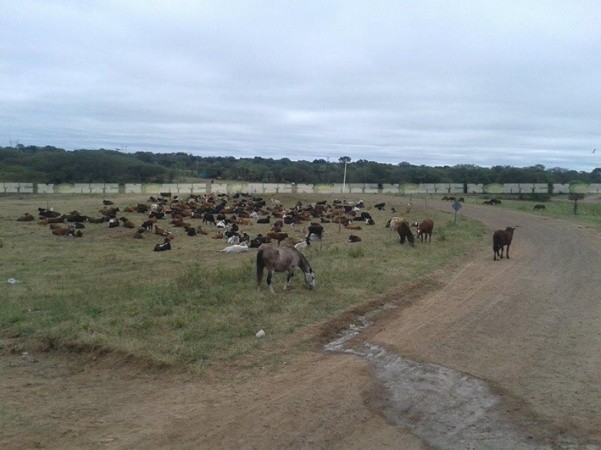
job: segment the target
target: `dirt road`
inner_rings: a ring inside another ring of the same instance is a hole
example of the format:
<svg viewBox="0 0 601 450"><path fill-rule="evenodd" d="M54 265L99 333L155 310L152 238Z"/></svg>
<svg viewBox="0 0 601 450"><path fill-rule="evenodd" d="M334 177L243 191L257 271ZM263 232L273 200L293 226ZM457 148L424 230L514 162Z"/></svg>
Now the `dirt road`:
<svg viewBox="0 0 601 450"><path fill-rule="evenodd" d="M273 373L258 370L241 378L233 373L229 382L209 376L198 378L91 360L57 355L4 355L2 361L0 388L0 447L5 448L346 448L570 448L601 449L601 300L600 287L601 238L594 231L566 222L483 207L465 206L462 212L497 228L518 224L509 260L492 262L492 250L477 255L469 262L437 274L446 283L443 289L392 307L364 328L358 327L323 351L307 354Z"/></svg>

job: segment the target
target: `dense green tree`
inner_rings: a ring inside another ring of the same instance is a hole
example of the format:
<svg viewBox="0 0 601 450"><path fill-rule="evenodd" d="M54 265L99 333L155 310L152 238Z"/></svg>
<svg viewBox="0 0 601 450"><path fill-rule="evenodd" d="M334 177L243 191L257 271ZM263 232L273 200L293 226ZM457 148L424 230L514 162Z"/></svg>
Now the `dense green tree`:
<svg viewBox="0 0 601 450"><path fill-rule="evenodd" d="M406 183L479 183L483 184L504 183L568 183L575 181L582 183L601 182L601 167L589 173L555 167L548 169L539 164L529 167L495 166L487 168L469 164L452 166L417 166L405 161L398 164L387 164L361 159L354 162L347 155L331 162L321 159L310 161L292 161L288 158L277 159L258 157L237 159L231 156L214 157L201 157L180 152L166 154L147 152L125 153L105 149L68 151L50 146L42 147L19 145L15 147L0 147L0 181L15 181L61 183L92 182L155 182L174 181L198 177L199 173L211 179L230 179L259 182L342 183L344 175L344 164L346 160L346 183L373 183L383 184Z"/></svg>

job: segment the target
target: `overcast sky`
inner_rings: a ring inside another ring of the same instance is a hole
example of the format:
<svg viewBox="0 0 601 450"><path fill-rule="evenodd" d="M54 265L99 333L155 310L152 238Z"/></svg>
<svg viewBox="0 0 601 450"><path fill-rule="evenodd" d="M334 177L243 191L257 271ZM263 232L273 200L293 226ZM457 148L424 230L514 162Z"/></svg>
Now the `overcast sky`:
<svg viewBox="0 0 601 450"><path fill-rule="evenodd" d="M0 0L0 144L51 145L68 149L120 148L128 151L183 152L201 156L263 157L336 161L342 156L396 164L403 161L431 166L464 164L560 167L588 171L601 166L601 1L540 1L374 1L330 0L206 1L12 1Z"/></svg>

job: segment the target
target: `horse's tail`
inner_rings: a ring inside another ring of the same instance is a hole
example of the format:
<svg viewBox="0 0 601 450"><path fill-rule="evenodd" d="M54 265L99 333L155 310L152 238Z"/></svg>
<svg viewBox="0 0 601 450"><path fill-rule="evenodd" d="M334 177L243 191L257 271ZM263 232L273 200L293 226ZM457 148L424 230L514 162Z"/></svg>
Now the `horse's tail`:
<svg viewBox="0 0 601 450"><path fill-rule="evenodd" d="M262 282L264 269L265 265L263 259L263 255L264 249L263 251L262 249L258 251L256 260L257 282L258 286L260 286Z"/></svg>

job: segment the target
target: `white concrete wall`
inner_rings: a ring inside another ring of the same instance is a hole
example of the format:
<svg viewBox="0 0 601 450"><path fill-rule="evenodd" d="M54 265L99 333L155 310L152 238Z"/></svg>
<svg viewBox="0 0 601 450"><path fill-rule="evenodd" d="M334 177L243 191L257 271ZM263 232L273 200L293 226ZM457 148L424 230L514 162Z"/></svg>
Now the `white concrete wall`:
<svg viewBox="0 0 601 450"><path fill-rule="evenodd" d="M0 182L0 194L24 194L28 193L47 194L94 194L109 195L123 193L157 195L168 191L173 195L206 194L221 194L241 192L256 194L273 194L306 193L351 195L384 193L388 194L411 195L425 194L434 195L460 195L464 193L464 185L460 183L385 184L380 188L375 184L357 183L345 184L344 189L342 183L330 184L257 183L234 182L230 183L184 183L150 184L129 183L122 185L111 183L42 184L44 183ZM467 194L526 194L537 193L544 194L549 192L549 186L545 183L508 183L487 185L479 184L467 184ZM580 183L576 185L564 184L553 184L553 194L564 194L575 192L601 194L601 183L590 184Z"/></svg>
<svg viewBox="0 0 601 450"><path fill-rule="evenodd" d="M569 184L560 184L557 183L553 184L553 193L556 194L562 194L569 193Z"/></svg>
<svg viewBox="0 0 601 450"><path fill-rule="evenodd" d="M482 184L469 184L468 182L467 187L467 193L474 194L480 194L484 192L484 185Z"/></svg>

